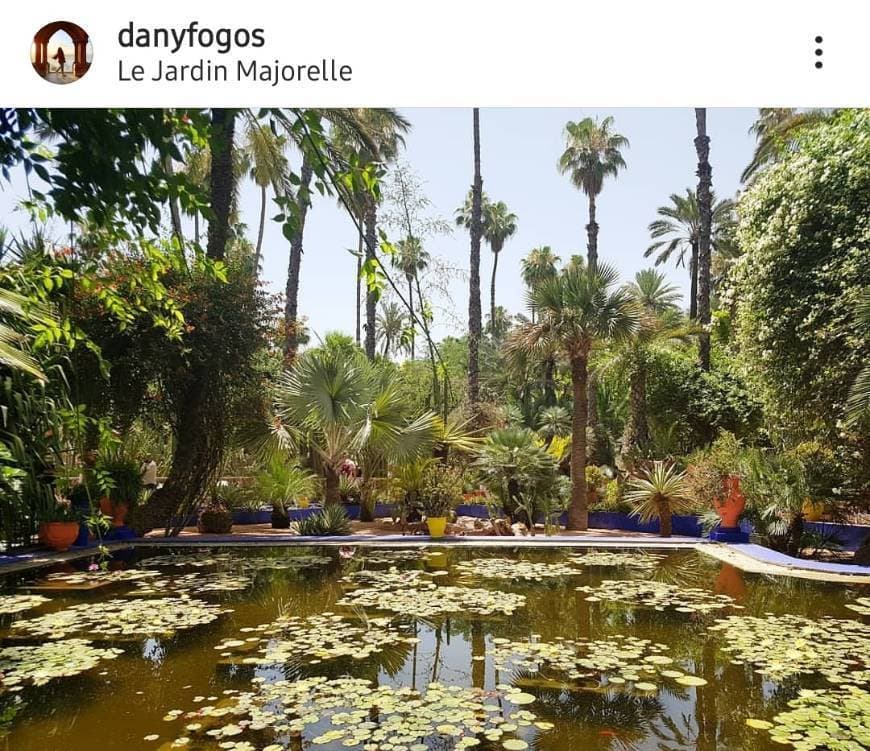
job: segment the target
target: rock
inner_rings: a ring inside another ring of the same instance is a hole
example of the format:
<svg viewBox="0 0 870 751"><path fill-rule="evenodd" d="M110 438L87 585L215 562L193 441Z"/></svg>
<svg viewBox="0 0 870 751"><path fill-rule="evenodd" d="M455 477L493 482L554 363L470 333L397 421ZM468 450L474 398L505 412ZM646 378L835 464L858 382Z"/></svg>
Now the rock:
<svg viewBox="0 0 870 751"><path fill-rule="evenodd" d="M529 536L529 531L526 525L520 522L518 522L511 525L510 529L513 536Z"/></svg>

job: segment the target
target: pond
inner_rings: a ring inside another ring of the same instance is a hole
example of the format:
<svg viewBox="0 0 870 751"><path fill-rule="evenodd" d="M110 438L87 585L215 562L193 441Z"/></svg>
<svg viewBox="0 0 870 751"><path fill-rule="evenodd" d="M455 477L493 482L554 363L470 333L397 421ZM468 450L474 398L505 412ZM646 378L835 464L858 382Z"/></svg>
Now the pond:
<svg viewBox="0 0 870 751"><path fill-rule="evenodd" d="M171 749L429 751L470 748L558 750L776 749L790 739L800 748L822 748L814 718L824 716L847 750L867 745L868 685L870 678L870 602L861 588L747 574L691 550L442 548L298 547L288 548L137 549L105 571L87 571L88 561L7 577L0 602L0 748L29 751L113 749L163 751Z"/></svg>

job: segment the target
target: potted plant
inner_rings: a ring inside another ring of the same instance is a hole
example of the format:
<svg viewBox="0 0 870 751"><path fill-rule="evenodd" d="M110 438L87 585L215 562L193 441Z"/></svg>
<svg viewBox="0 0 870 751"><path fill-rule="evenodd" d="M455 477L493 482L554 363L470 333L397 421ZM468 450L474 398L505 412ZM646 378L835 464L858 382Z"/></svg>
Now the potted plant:
<svg viewBox="0 0 870 751"><path fill-rule="evenodd" d="M208 534L226 534L232 531L233 520L232 513L220 497L220 488L215 488L207 502L200 511L197 525L199 533Z"/></svg>
<svg viewBox="0 0 870 751"><path fill-rule="evenodd" d="M443 464L435 464L427 471L426 478L420 496L420 503L422 511L425 516L430 536L434 538L439 538L445 535L447 520L453 509L460 502L462 495L462 481L459 472Z"/></svg>
<svg viewBox="0 0 870 751"><path fill-rule="evenodd" d="M711 503L720 519L720 527L724 529L734 529L738 527L739 519L745 508L746 500L741 488L741 477L740 472L743 450L733 433L723 432L709 448L690 457L686 478L690 492L699 503L704 504Z"/></svg>
<svg viewBox="0 0 870 751"><path fill-rule="evenodd" d="M100 500L100 511L112 519L112 527L124 527L129 510L138 503L143 487L139 464L131 457L120 451L103 453L97 460L94 470L96 484L103 494Z"/></svg>
<svg viewBox="0 0 870 751"><path fill-rule="evenodd" d="M674 513L691 510L692 503L685 473L678 471L675 465L661 461L655 461L652 467L641 471L639 475L632 477L629 481L629 488L625 495L625 500L633 506L632 514L645 523L656 519L660 520L660 537L670 537L672 533L672 517Z"/></svg>
<svg viewBox="0 0 870 751"><path fill-rule="evenodd" d="M58 552L63 552L67 551L79 535L79 515L68 499L55 499L54 503L41 513L38 536L40 543Z"/></svg>
<svg viewBox="0 0 870 751"><path fill-rule="evenodd" d="M262 500L272 505L271 524L274 529L287 529L291 526L287 507L295 502L297 508L307 508L309 504L308 500L315 488L316 476L283 457L275 457L269 463L256 477L255 486L256 492Z"/></svg>

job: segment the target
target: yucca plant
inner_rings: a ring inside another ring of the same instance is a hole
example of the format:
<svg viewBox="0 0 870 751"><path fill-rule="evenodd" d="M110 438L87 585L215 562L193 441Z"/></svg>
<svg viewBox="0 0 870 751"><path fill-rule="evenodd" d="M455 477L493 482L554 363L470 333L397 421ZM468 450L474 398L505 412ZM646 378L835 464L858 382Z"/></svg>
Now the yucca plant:
<svg viewBox="0 0 870 751"><path fill-rule="evenodd" d="M637 517L643 522L648 522L658 518L660 522L660 537L670 537L672 533L672 514L691 510L692 502L685 473L678 470L675 465L661 461L655 461L652 467L641 471L641 475L630 478L629 489L624 496L625 500L633 506L632 515Z"/></svg>
<svg viewBox="0 0 870 751"><path fill-rule="evenodd" d="M304 536L343 536L351 533L351 520L342 507L335 505L328 505L317 512L296 522L296 528L299 535Z"/></svg>

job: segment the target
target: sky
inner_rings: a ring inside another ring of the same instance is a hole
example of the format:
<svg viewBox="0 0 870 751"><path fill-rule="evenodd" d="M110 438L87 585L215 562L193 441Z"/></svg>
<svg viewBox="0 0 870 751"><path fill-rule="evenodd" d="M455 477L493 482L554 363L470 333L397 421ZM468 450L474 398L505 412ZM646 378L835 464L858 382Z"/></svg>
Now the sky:
<svg viewBox="0 0 870 751"><path fill-rule="evenodd" d="M566 121L613 115L615 129L629 139L630 147L624 152L627 168L605 184L598 201L599 258L616 266L625 281L653 262L642 255L649 244L648 226L670 195L696 186L695 121L692 109L586 109L514 108L481 110L481 151L483 186L490 199L504 201L518 217L518 231L500 253L497 282L497 302L513 313L524 311L524 294L519 261L535 246L548 245L565 261L574 253L586 253L587 200L556 167L563 147ZM298 308L317 336L336 329L352 333L355 321L355 259L347 250L357 246L355 226L333 200L315 195L306 226ZM454 211L462 203L472 181L472 112L466 109L399 109L413 124L400 158L417 173L434 212L453 224ZM709 109L708 117L714 190L718 197L733 196L739 187L739 175L752 156L754 138L748 131L758 111L753 109ZM437 302L435 337L458 332L467 319L467 280L459 273L448 284L449 297ZM290 248L277 224L268 221L264 241L263 279L273 291L283 291ZM429 239L426 250L450 267L468 271L469 233L456 227L452 234ZM14 229L22 227L26 217L11 210L25 194L22 176L16 174L0 196L0 222ZM241 188L241 209L250 239L255 242L260 191L248 180ZM492 255L485 244L482 249L481 278L483 309L487 312ZM670 264L662 269L682 290L688 290L688 273Z"/></svg>

